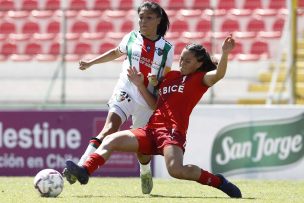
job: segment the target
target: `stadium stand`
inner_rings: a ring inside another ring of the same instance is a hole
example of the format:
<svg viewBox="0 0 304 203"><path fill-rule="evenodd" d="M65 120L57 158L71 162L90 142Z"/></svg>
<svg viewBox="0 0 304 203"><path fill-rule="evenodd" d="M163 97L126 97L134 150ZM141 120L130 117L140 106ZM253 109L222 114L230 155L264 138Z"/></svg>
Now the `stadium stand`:
<svg viewBox="0 0 304 203"><path fill-rule="evenodd" d="M22 10L35 10L39 8L38 5L38 1L36 0L22 0L21 9Z"/></svg>
<svg viewBox="0 0 304 203"><path fill-rule="evenodd" d="M66 41L68 54L66 58L72 63L89 54L99 54L117 46L123 36L133 29L137 29L137 21L136 6L144 0L119 0L115 1L105 0L73 0L67 1L67 9L64 13L67 21L67 33L63 36L61 32L61 22L63 13L60 9L61 0L44 0L40 1L32 0L0 0L0 59L1 63L32 62L55 63L60 57L60 44L65 37ZM286 0L269 0L265 1L259 0L188 0L157 0L166 10L171 22L171 27L165 38L175 45L175 59L177 60L181 51L188 42L202 43L212 55L220 53L221 41L231 31L238 42L236 47L231 57L232 64L238 67L247 62L250 70L243 74L243 70L232 69L227 78L233 78L231 83L239 84L243 82L246 77L252 81L269 77L263 76L258 77L253 63L262 63L264 68L274 56L274 52L281 37L286 18ZM266 90L265 84L267 80L261 84L252 84L248 81L244 82L248 87L249 92L261 89ZM223 99L220 101L228 103L243 103L236 100ZM304 7L304 1L299 1L300 6ZM304 37L304 27L300 33ZM298 14L304 18L303 12ZM299 28L303 24L299 22Z"/></svg>

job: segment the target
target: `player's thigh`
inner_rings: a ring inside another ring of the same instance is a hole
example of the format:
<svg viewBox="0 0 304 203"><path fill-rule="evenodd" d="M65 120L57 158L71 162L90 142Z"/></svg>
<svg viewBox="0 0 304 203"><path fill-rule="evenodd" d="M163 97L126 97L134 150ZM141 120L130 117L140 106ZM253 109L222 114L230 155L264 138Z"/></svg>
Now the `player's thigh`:
<svg viewBox="0 0 304 203"><path fill-rule="evenodd" d="M137 139L133 133L129 130L125 130L123 131L119 131L110 135L109 135L104 139L102 144L102 148L108 149L112 151L114 150L114 151L133 152L137 152L138 150L139 144Z"/></svg>

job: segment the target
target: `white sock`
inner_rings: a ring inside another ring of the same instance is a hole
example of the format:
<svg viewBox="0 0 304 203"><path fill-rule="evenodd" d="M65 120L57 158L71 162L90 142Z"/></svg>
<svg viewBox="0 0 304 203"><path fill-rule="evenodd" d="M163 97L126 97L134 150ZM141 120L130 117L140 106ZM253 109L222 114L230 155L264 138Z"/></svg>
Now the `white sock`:
<svg viewBox="0 0 304 203"><path fill-rule="evenodd" d="M149 163L145 164L143 164L139 162L140 166L140 174L144 174L143 175L148 173L151 172L151 166L150 162L151 164L151 160Z"/></svg>
<svg viewBox="0 0 304 203"><path fill-rule="evenodd" d="M96 151L96 148L90 144L89 144L85 152L82 156L78 163L79 166L82 166L84 162L85 162L89 155L90 155Z"/></svg>

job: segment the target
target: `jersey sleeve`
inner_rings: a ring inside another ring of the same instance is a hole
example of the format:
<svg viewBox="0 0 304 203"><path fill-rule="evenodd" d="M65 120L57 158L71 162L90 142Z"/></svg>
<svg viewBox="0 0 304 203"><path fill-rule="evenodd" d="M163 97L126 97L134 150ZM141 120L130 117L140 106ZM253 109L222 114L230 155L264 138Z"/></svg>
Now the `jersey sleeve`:
<svg viewBox="0 0 304 203"><path fill-rule="evenodd" d="M123 37L123 38L121 42L120 42L118 47L120 52L125 53L126 55L127 51L127 44L131 34L131 32L127 34Z"/></svg>
<svg viewBox="0 0 304 203"><path fill-rule="evenodd" d="M174 47L172 44L172 46L168 53L167 58L165 65L165 68L170 68L171 70L174 58Z"/></svg>

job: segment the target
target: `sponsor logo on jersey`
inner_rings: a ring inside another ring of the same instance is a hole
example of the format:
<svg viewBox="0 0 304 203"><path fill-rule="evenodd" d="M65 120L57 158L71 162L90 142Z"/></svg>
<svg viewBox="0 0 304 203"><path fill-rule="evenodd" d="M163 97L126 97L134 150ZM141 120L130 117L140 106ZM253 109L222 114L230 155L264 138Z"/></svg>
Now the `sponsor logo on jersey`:
<svg viewBox="0 0 304 203"><path fill-rule="evenodd" d="M155 52L160 56L163 55L164 50L160 48L156 47L158 48L155 48Z"/></svg>

